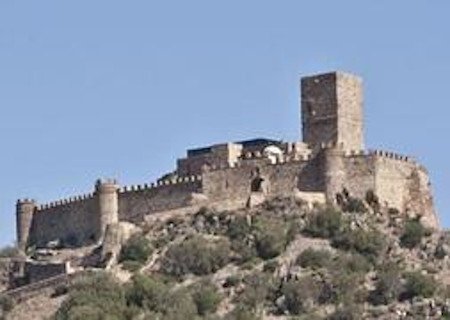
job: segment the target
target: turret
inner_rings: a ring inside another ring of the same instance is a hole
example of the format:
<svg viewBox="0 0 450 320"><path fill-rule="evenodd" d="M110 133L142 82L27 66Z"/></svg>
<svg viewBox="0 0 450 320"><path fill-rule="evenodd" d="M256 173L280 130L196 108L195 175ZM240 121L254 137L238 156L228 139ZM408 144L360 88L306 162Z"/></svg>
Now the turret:
<svg viewBox="0 0 450 320"><path fill-rule="evenodd" d="M322 149L322 153L324 164L323 170L324 174L325 190L326 196L329 201L333 203L336 199L336 194L342 192L345 186L346 178L346 172L344 162L344 152L341 146L333 146L335 147L326 148Z"/></svg>
<svg viewBox="0 0 450 320"><path fill-rule="evenodd" d="M98 208L97 215L98 213L98 219L97 224L98 228L98 232L97 234L99 239L103 239L104 233L108 225L113 224L118 222L118 191L119 187L116 180L110 179L105 180L98 180L96 184L95 191L95 195L97 200Z"/></svg>
<svg viewBox="0 0 450 320"><path fill-rule="evenodd" d="M29 199L17 200L16 211L16 218L17 240L19 249L24 251L28 245L31 227L34 213L36 209L36 201Z"/></svg>
<svg viewBox="0 0 450 320"><path fill-rule="evenodd" d="M302 78L301 83L301 99L303 139L310 147L315 148L324 143L341 144L345 150L364 150L364 144L363 97L363 87L362 80L358 77L350 74L339 72L335 72Z"/></svg>

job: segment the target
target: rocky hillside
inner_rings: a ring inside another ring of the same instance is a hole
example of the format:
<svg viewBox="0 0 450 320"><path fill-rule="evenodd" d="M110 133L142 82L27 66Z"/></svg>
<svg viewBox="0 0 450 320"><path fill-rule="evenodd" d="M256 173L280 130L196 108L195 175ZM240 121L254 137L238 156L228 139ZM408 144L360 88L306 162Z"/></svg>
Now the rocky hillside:
<svg viewBox="0 0 450 320"><path fill-rule="evenodd" d="M340 207L309 206L296 198L272 199L256 207L232 212L218 212L205 208L193 215L167 217L142 226L121 250L118 264L105 271L97 270L82 276L70 286L61 285L33 299L8 309L7 319L30 319L31 312L34 319L161 319L165 320L204 319L244 320L261 319L450 319L449 261L450 247L450 236L445 232L429 230L420 223L420 216L405 218L404 214L390 208L381 208L375 195L369 193L364 201L343 194L339 198ZM9 301L2 300L2 306L8 306Z"/></svg>

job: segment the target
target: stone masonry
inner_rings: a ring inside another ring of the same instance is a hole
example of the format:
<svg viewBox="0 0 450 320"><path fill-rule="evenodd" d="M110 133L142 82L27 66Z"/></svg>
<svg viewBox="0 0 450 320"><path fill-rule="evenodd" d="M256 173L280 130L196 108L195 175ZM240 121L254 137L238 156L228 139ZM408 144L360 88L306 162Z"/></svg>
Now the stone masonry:
<svg viewBox="0 0 450 320"><path fill-rule="evenodd" d="M265 197L296 195L309 199L324 199L331 203L335 202L337 194L345 188L352 196L364 198L368 191L375 192L383 206L394 208L403 213L422 216L422 221L431 227L438 228L439 224L434 207L430 182L426 169L411 158L390 152L364 149L363 94L361 79L353 75L339 72L304 77L301 82L301 109L303 129L303 141L289 142L266 139L259 139L214 145L206 148L188 150L186 158L179 159L176 170L165 175L155 183L122 187L114 180L98 180L93 193L45 204L38 204L35 200L26 199L17 201L17 237L19 246L23 249L29 246L44 247L55 241L76 243L82 245L90 241L101 241L108 225L123 221L138 223L150 215L196 206L216 205L222 208L237 208L248 205L252 196Z"/></svg>

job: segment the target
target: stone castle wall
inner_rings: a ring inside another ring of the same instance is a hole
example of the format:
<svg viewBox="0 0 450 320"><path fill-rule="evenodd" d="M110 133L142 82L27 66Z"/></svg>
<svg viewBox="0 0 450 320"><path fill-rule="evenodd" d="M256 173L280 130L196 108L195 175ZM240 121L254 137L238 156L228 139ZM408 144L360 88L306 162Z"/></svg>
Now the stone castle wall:
<svg viewBox="0 0 450 320"><path fill-rule="evenodd" d="M159 186L136 186L124 188L119 191L119 221L139 222L143 221L144 217L149 214L162 211L171 210L189 205L192 198L192 193L202 193L202 180L201 176L193 176L171 181L171 180L160 182Z"/></svg>
<svg viewBox="0 0 450 320"><path fill-rule="evenodd" d="M369 189L379 197L381 204L406 212L424 215L430 225L438 227L428 174L424 168L409 158L392 153L377 151L372 152L358 151L364 148L363 96L362 81L359 77L339 72L335 72L303 78L301 82L302 100L303 142L289 143L266 139L259 139L214 145L206 148L188 150L187 158L179 160L177 169L160 180L157 184L120 188L115 181L100 181L96 186L95 193L86 196L41 206L28 199L17 201L17 232L19 245L22 249L29 244L43 245L57 239L68 242L75 239L79 242L102 239L106 226L121 221L138 222L152 214L189 207L222 202L225 207L245 206L254 192L272 196L286 196L296 192L323 193L329 202L334 202L337 194L346 189L355 197L364 198Z"/></svg>
<svg viewBox="0 0 450 320"><path fill-rule="evenodd" d="M414 215L422 215L424 223L432 227L438 227L439 223L434 208L431 186L428 174L425 169L411 158L393 153L381 151L373 151L367 152L363 151L347 152L334 149L324 150L323 158L326 178L326 193L328 199L333 199L337 193L346 188L352 196L364 199L367 191L372 190L379 198L382 205L398 209L399 211Z"/></svg>
<svg viewBox="0 0 450 320"><path fill-rule="evenodd" d="M99 215L99 196L96 192L83 196L37 206L32 215L31 226L28 232L28 245L44 246L53 241L58 240L63 243L75 245L97 240L100 235L101 223ZM125 187L117 191L118 205L118 220L122 221L137 222L143 221L145 215L161 211L170 210L190 205L192 193L202 193L201 176L192 176L174 180L162 181L157 184Z"/></svg>
<svg viewBox="0 0 450 320"><path fill-rule="evenodd" d="M222 202L225 206L227 202L234 207L245 206L252 192L260 191L272 196L287 196L297 191L306 192L324 192L329 202L333 202L337 194L346 188L352 196L364 199L367 191L372 190L380 198L381 204L398 209L424 215L427 223L434 226L438 224L433 205L432 193L428 175L425 169L409 158L391 153L377 151L371 152L357 151L351 152L330 146L324 146L314 158L309 156L299 159L288 159L273 164L259 153L248 155L235 166L222 165L205 170L201 175L162 181L155 185L145 185L125 187L117 191L118 211L118 220L137 223L144 220L147 215L192 206L195 195L202 195L206 203ZM76 242L83 243L97 239L99 234L98 205L96 193L84 196L37 207L33 215L29 237L29 243L41 246L58 239L64 243ZM257 180L262 180L261 190L254 190Z"/></svg>
<svg viewBox="0 0 450 320"><path fill-rule="evenodd" d="M95 198L92 194L84 197L41 206L37 208L34 214L29 235L29 243L39 246L44 246L49 242L58 239L63 242L84 242L90 239L94 240L96 236L98 228L96 215L97 211Z"/></svg>
<svg viewBox="0 0 450 320"><path fill-rule="evenodd" d="M245 204L252 192L256 192L253 185L258 179L262 179L264 185L260 191L265 192L271 196L287 196L298 190L301 191L318 192L323 191L323 180L320 173L322 168L315 160L308 157L300 159L286 159L286 161L271 163L267 158L263 158L260 154L257 153L246 157L238 166L212 169L203 173L203 193L211 202L228 200Z"/></svg>

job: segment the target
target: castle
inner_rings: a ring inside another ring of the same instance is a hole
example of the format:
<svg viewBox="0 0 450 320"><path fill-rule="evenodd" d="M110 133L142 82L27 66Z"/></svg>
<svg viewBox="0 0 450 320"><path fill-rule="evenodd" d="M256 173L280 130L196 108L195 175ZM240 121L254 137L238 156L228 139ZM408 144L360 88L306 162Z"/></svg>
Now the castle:
<svg viewBox="0 0 450 320"><path fill-rule="evenodd" d="M42 247L53 241L84 243L101 240L108 225L124 221L138 223L150 216L165 212L209 205L215 205L223 209L239 208L268 197L294 195L309 201L335 202L337 194L344 190L355 197L364 198L369 191L377 196L381 205L398 210L402 213L420 215L424 224L438 229L439 223L435 212L429 178L425 168L409 157L383 151L366 151L364 143L363 96L362 80L358 77L347 73L335 72L301 78L301 105L303 141L291 142L262 139L220 144L198 149L188 150L186 158L179 159L175 170L159 179L156 183L134 186L120 187L115 180L98 180L93 193L47 204L38 204L35 200L26 199L17 201L17 239L20 248L24 249L29 246Z"/></svg>

